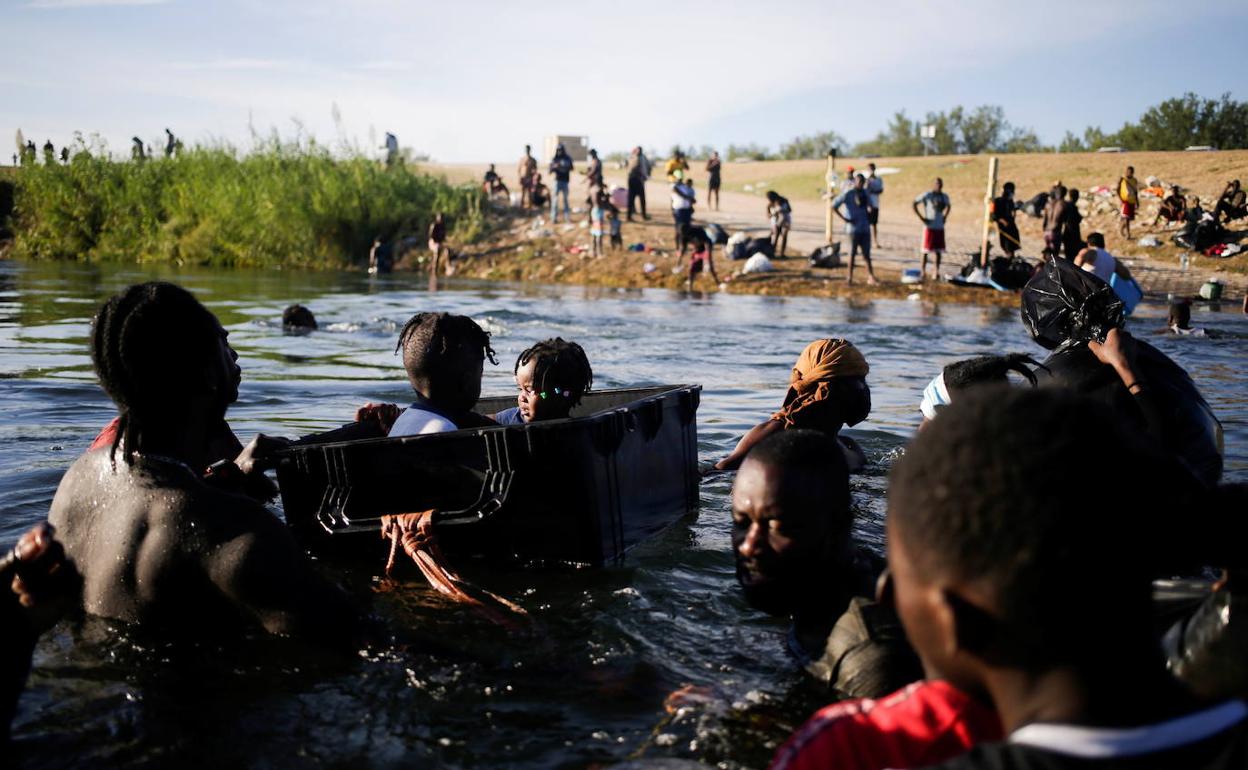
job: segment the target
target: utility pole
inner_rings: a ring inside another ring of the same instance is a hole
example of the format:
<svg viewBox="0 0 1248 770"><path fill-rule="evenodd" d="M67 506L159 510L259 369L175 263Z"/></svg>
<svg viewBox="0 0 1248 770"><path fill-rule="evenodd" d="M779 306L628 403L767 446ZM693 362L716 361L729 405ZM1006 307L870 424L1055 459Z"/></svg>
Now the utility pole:
<svg viewBox="0 0 1248 770"><path fill-rule="evenodd" d="M833 201L836 196L835 182L836 178L835 171L836 149L830 148L827 157L827 168L825 176L827 195L825 222L825 242L828 246L832 246L834 235L834 222Z"/></svg>
<svg viewBox="0 0 1248 770"><path fill-rule="evenodd" d="M988 264L990 229L993 221L992 208L995 196L999 162L997 156L992 156L989 160L988 183L985 201L984 222L979 264L981 268L986 268Z"/></svg>

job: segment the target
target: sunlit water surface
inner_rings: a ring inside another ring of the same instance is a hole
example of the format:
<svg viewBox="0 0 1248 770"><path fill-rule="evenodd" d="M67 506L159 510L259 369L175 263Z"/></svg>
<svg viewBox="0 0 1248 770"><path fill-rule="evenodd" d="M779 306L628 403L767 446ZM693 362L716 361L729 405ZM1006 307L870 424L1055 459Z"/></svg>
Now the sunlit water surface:
<svg viewBox="0 0 1248 770"><path fill-rule="evenodd" d="M486 573L485 583L529 607L537 622L523 635L501 631L446 603L414 579L397 592L373 593L370 581L385 557L379 540L377 565L347 576L356 592L403 637L405 643L338 661L277 639L171 646L149 643L114 623L65 621L43 639L15 727L22 767L323 767L454 766L583 767L632 759L686 758L726 766L764 766L779 740L826 698L802 679L784 650L785 624L748 609L735 586L729 547L729 474L703 480L700 511L637 548L622 567L599 571ZM443 310L471 315L490 331L503 365L486 368L484 394L512 393L511 362L529 343L555 335L579 341L590 354L598 387L691 382L705 386L698 421L702 461L725 455L743 431L778 407L794 357L810 339L837 335L851 339L868 358L874 407L870 419L849 432L863 444L874 464L854 481L859 539L880 549L886 470L917 424L920 389L946 363L982 352L1042 352L1026 338L1015 310L899 301L846 301L473 284L429 295L418 276L369 277L339 273L159 271L75 265L30 266L0 261L0 544L45 516L60 475L115 412L93 380L87 349L88 319L102 300L127 283L163 276L189 287L220 317L240 355L245 379L229 420L243 440L258 431L290 436L337 426L366 400L404 402L410 394L393 349L401 323L418 310ZM1226 426L1227 478L1248 481L1248 340L1177 338L1161 334L1165 308L1145 306L1130 327L1188 369ZM714 689L712 701L675 718L663 711L664 696L686 682ZM302 338L281 333L280 310L295 300L313 308L322 330ZM1198 308L1194 323L1248 335L1243 315Z"/></svg>

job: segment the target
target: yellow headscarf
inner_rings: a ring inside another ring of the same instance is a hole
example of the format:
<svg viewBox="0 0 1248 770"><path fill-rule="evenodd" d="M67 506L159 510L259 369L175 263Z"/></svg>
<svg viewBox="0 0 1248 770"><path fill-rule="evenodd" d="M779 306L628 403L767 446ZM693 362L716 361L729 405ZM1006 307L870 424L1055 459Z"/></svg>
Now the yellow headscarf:
<svg viewBox="0 0 1248 770"><path fill-rule="evenodd" d="M830 381L838 377L865 377L870 369L863 355L848 341L840 338L817 340L809 344L798 358L791 373L789 389L782 409L771 417L781 421L788 427L794 426L794 415L811 406L828 398L830 391Z"/></svg>

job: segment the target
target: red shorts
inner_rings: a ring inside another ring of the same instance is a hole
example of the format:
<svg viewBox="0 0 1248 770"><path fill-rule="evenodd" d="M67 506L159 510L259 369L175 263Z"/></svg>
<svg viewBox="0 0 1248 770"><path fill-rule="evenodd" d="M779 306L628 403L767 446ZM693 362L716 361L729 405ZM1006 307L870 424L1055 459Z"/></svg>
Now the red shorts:
<svg viewBox="0 0 1248 770"><path fill-rule="evenodd" d="M922 251L926 253L935 252L945 252L945 234L943 229L934 229L925 227L923 231L922 246Z"/></svg>
<svg viewBox="0 0 1248 770"><path fill-rule="evenodd" d="M1121 215L1123 219L1131 220L1134 219L1136 210L1136 204L1126 202L1122 202L1121 207Z"/></svg>
<svg viewBox="0 0 1248 770"><path fill-rule="evenodd" d="M700 273L710 265L710 253L707 251L701 251L692 254L689 267L690 273Z"/></svg>

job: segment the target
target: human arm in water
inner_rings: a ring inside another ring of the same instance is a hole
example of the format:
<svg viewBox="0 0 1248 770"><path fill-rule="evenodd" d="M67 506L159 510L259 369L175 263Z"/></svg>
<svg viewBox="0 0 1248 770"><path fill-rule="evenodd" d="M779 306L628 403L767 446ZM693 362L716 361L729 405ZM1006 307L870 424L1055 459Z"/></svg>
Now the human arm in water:
<svg viewBox="0 0 1248 770"><path fill-rule="evenodd" d="M78 577L71 563L66 562L63 546L54 539L54 529L46 523L40 523L24 534L13 549L0 563L0 750L7 741L10 723L29 671L32 652L38 635L52 625L64 610Z"/></svg>
<svg viewBox="0 0 1248 770"><path fill-rule="evenodd" d="M1106 336L1105 343L1100 343L1094 340L1088 342L1088 349L1101 363L1111 366L1118 375L1123 385L1134 398L1144 417L1147 427L1148 433L1159 440L1163 439L1163 423L1158 405L1152 396L1147 383L1138 376L1133 364L1135 350L1133 338L1126 332L1118 329L1111 329Z"/></svg>
<svg viewBox="0 0 1248 770"><path fill-rule="evenodd" d="M757 425L746 432L732 452L715 465L716 470L736 470L740 465L750 450L765 438L783 429L785 425L779 420L770 419Z"/></svg>

